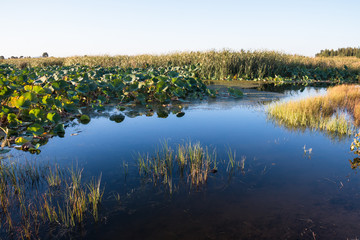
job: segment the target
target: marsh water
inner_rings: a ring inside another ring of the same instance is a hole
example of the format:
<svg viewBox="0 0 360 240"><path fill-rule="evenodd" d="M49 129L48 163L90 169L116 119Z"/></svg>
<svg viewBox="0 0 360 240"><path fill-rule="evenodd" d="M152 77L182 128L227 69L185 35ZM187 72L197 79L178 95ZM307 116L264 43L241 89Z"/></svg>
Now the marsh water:
<svg viewBox="0 0 360 240"><path fill-rule="evenodd" d="M349 161L356 157L348 150L353 138L334 136L306 129L287 129L267 117L266 106L276 101L283 101L324 93L327 89L309 87L299 90L289 90L277 92L264 92L251 89L245 90L245 98L234 100L223 98L182 104L183 117L178 117L170 112L167 117L160 118L156 113L151 116L145 116L140 109L120 111L114 108L109 108L104 112L92 115L91 122L85 125L75 124L67 128L64 138L55 137L42 147L39 156L15 151L10 152L15 157L32 158L41 161L55 162L64 167L75 164L84 169L84 179L102 174L102 185L105 189L99 215L101 220L97 223L89 222L84 228L71 233L73 238L100 239L357 239L360 235L360 179L356 169L352 169ZM199 142L203 145L216 150L219 163L219 172L210 174L206 184L200 187L189 186L187 179L181 179L178 175L171 192L162 183L157 185L140 175L135 158L140 153L153 153L157 146L165 139L172 148L186 141ZM243 168L230 172L225 169L228 148L236 152L236 159L244 163ZM126 118L118 123L109 120L109 116L122 113ZM69 238L67 234L54 236L49 232L42 235L46 238L60 237Z"/></svg>

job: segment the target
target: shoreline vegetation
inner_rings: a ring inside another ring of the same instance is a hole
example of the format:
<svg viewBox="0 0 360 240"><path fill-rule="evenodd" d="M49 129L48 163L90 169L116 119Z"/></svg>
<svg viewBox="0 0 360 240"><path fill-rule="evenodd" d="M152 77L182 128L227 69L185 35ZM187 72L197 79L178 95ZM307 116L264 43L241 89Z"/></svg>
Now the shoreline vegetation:
<svg viewBox="0 0 360 240"><path fill-rule="evenodd" d="M308 57L296 55L291 55L273 51L239 51L221 50L223 51L189 52L183 52L160 55L140 55L130 56L126 55L112 56L77 56L62 58L49 57L43 58L34 58L8 59L0 60L0 64L9 64L22 69L29 67L64 66L71 66L78 65L91 67L100 66L105 68L118 67L125 69L132 68L140 68L144 69L164 67L165 68L192 66L196 66L195 75L202 80L253 80L278 81L285 79L289 81L323 80L338 81L356 82L360 80L360 59L356 57Z"/></svg>
<svg viewBox="0 0 360 240"><path fill-rule="evenodd" d="M216 98L219 94L218 90L210 88L204 83L209 84L207 80L214 81L224 80L228 82L257 82L261 83L270 82L279 85L286 83L297 83L306 84L324 81L331 84L350 83L360 82L360 59L355 57L339 58L313 58L286 54L270 51L241 51L237 52L226 50L221 51L195 52L176 53L164 55L113 56L100 56L57 58L48 57L38 58L6 59L0 61L0 128L1 152L9 151L6 147L13 147L34 153L40 153L39 147L47 143L48 139L54 136L64 136L67 123L75 119L85 124L91 120L89 116L83 114L83 110L103 111L107 104L117 104L122 111L130 104L142 105L152 114L157 105L168 106L172 104L180 105L183 101ZM320 126L309 125L313 127L343 133L349 132L349 126L344 126L346 121L335 118L335 122L324 123ZM244 97L242 91L236 87L227 87L225 97L238 98ZM181 109L173 114L181 116L184 114ZM310 120L306 120L307 124L313 124Z"/></svg>
<svg viewBox="0 0 360 240"><path fill-rule="evenodd" d="M301 129L308 128L325 131L329 133L333 133L343 135L351 135L355 133L360 124L360 86L352 84L346 85L346 84L328 88L326 95L306 98L307 99L289 101L284 103L277 103L269 106L268 111L269 116L278 124L291 129Z"/></svg>
<svg viewBox="0 0 360 240"><path fill-rule="evenodd" d="M166 118L171 113L181 118L185 114L181 106L184 101L213 98L219 95L215 90L209 89L204 80L240 80L265 81L278 83L293 82L329 81L335 84L360 82L360 60L356 58L313 58L289 55L276 52L224 51L178 53L155 56L150 55L128 56L98 56L62 58L14 59L0 60L0 154L7 153L14 147L34 153L40 153L39 147L47 143L48 139L54 136L64 136L67 124L76 119L81 123L87 124L91 120L86 111L99 112L104 111L107 104L115 104L121 112L110 116L110 120L119 123L127 116L136 116L137 113L125 112L136 105L141 105L146 116L151 116L155 113L161 118ZM93 178L89 181L83 181L83 170L78 168L64 169L57 165L43 166L35 162L14 162L9 155L9 162L4 158L0 158L0 233L10 237L27 239L40 238L49 231L55 236L65 237L101 221L100 208L105 190L101 179L102 175ZM245 166L246 157L237 160L235 151L228 148L225 158L218 160L216 150L203 145L198 142L193 143L189 141L177 145L172 149L165 140L153 153L139 153L137 157L137 169L143 181L164 187L171 194L184 181L185 186L195 190L206 186L207 180L217 174L225 174L231 179L237 172L244 174L247 170ZM303 100L271 105L268 109L268 113L275 121L291 128L310 128L323 130L334 133L351 135L360 124L360 87L355 85L340 85L329 88L326 95ZM240 98L244 95L239 89L228 87L226 93L228 97ZM352 148L357 155L360 151L360 141L353 143ZM120 202L120 195L116 194L114 199ZM355 159L351 166L360 165Z"/></svg>

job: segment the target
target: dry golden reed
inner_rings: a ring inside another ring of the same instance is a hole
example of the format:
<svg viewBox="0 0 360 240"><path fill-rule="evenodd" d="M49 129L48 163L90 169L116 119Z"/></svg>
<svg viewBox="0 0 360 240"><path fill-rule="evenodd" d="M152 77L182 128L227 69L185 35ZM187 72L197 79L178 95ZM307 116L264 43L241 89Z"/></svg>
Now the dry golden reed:
<svg viewBox="0 0 360 240"><path fill-rule="evenodd" d="M272 105L268 108L268 112L271 117L276 120L279 124L283 124L289 127L309 127L315 129L325 130L329 132L335 132L341 134L352 134L354 130L353 125L359 126L360 122L360 86L352 84L350 85L339 85L328 89L326 95L322 96L311 97L303 100L291 101L284 103L279 103ZM346 114L350 115L354 119L347 117Z"/></svg>

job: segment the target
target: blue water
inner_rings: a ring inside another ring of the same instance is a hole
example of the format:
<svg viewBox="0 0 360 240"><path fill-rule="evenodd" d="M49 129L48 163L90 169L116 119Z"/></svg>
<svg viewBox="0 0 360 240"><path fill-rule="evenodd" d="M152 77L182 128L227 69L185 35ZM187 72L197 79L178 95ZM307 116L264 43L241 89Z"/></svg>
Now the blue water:
<svg viewBox="0 0 360 240"><path fill-rule="evenodd" d="M266 111L267 105L275 101L283 101L325 93L324 89L307 88L304 92L290 91L282 94L250 95L238 100L229 100L223 99L186 104L184 117L179 118L172 114L165 118L139 116L134 118L126 117L122 123L111 122L108 116L93 117L88 125L77 124L67 128L65 138L51 138L49 143L41 147L41 155L27 157L55 161L62 165L77 164L84 168L84 178L102 174L102 181L105 187L104 199L100 215L102 220L95 226L86 230L84 237L98 239L347 239L353 239L360 236L359 219L360 181L356 170L352 170L348 160L354 158L349 148L353 138L332 138L324 133L307 130L292 131L277 125L267 117ZM152 153L162 140L167 140L170 146L174 147L178 144L190 140L217 149L219 161L226 159L226 149L230 148L236 152L237 159L246 158L244 172L238 171L232 176L220 171L210 176L206 186L200 189L193 189L181 185L171 194L162 186L156 186L143 180L139 175L135 160L138 153ZM116 202L113 198L115 193L121 195L121 203ZM106 114L118 114L122 112L111 108ZM304 147L313 151L304 153ZM129 166L125 169L124 164Z"/></svg>

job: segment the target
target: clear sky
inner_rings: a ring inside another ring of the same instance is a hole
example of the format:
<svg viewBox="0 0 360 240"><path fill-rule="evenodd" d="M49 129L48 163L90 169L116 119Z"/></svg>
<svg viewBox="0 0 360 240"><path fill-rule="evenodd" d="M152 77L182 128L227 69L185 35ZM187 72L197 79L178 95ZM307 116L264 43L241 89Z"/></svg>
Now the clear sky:
<svg viewBox="0 0 360 240"><path fill-rule="evenodd" d="M231 49L236 50L275 50L287 53L311 56L322 49L336 49L340 47L360 47L360 0L250 0L246 1L238 0L102 0L57 0L0 0L0 54L6 57L15 56L39 56L44 52L48 52L50 56L96 55L141 54L160 54L178 51L211 50Z"/></svg>

